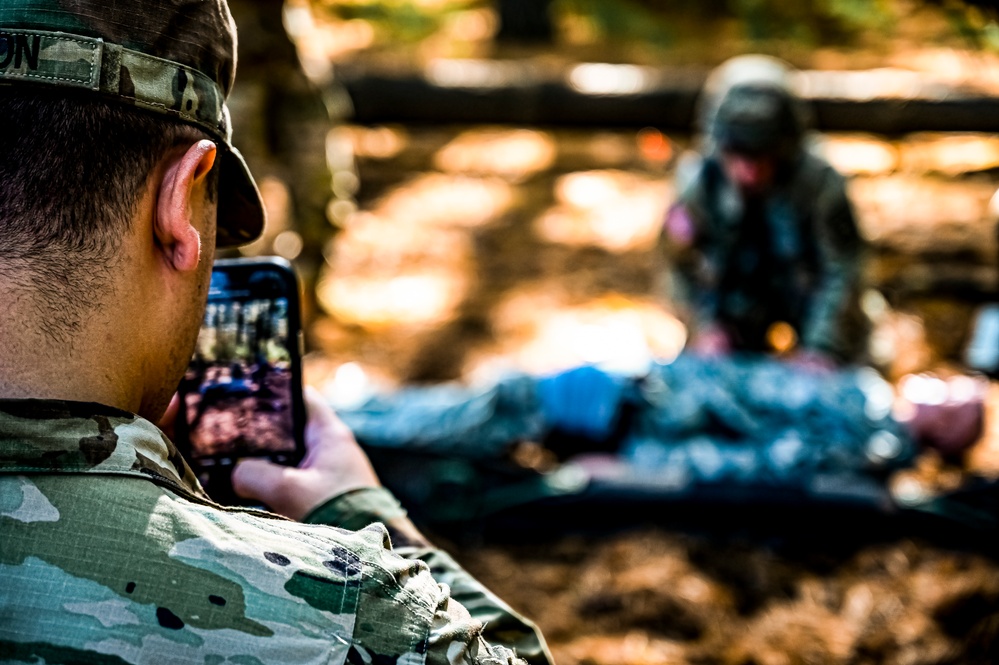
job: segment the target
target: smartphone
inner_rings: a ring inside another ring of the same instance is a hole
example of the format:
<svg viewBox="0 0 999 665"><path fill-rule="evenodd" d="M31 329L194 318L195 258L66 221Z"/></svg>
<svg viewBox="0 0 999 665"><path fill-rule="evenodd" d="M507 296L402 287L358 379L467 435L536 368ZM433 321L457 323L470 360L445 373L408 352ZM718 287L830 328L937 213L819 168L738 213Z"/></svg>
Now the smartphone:
<svg viewBox="0 0 999 665"><path fill-rule="evenodd" d="M301 337L298 280L289 262L278 258L217 260L214 265L204 319L192 360L178 388L180 401L175 428L177 444L212 500L225 504L247 504L232 491L231 472L236 461L246 457L262 457L281 464L296 465L304 454L305 413L301 377Z"/></svg>

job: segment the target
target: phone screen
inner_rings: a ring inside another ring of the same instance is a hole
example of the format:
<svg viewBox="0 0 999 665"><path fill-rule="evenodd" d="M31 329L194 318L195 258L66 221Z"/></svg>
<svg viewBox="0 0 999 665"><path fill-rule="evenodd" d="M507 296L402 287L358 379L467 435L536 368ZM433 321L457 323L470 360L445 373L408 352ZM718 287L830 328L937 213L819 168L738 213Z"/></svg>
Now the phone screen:
<svg viewBox="0 0 999 665"><path fill-rule="evenodd" d="M299 375L297 285L288 267L268 262L218 262L213 273L205 315L192 360L180 386L181 418L186 437L186 456L196 471L231 465L242 457L266 457L278 463L296 463L301 456L302 402Z"/></svg>

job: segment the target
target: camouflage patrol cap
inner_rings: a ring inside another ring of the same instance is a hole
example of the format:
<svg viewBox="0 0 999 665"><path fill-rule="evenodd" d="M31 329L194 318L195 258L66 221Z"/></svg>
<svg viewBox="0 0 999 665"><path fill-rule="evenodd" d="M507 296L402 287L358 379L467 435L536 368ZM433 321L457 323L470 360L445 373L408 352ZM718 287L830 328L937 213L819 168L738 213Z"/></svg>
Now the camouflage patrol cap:
<svg viewBox="0 0 999 665"><path fill-rule="evenodd" d="M223 247L243 244L257 238L262 232L265 217L262 199L242 155L232 146L229 112L225 102L234 82L236 53L236 29L225 0L0 0L0 84L36 84L95 94L196 126L218 141L221 161L217 245Z"/></svg>

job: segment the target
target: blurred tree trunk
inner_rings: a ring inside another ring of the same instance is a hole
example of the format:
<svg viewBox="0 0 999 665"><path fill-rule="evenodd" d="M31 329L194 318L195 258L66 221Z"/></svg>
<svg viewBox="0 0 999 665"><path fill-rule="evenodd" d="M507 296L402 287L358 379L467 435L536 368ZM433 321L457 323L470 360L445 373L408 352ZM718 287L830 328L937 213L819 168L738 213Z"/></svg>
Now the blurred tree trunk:
<svg viewBox="0 0 999 665"><path fill-rule="evenodd" d="M551 0L497 0L497 9L500 25L496 38L499 42L518 43L545 44L553 42L554 31L550 12Z"/></svg>
<svg viewBox="0 0 999 665"><path fill-rule="evenodd" d="M268 202L269 221L262 240L248 248L249 253L274 254L273 241L283 231L291 230L301 234L304 249L296 261L304 285L303 319L310 320L315 310L315 278L323 259L322 248L335 231L326 219L326 208L331 192L331 176L326 157L326 136L335 123L321 95L302 70L295 47L284 30L282 0L230 0L229 4L238 28L238 64L237 81L230 102L234 128L234 142L244 155Z"/></svg>

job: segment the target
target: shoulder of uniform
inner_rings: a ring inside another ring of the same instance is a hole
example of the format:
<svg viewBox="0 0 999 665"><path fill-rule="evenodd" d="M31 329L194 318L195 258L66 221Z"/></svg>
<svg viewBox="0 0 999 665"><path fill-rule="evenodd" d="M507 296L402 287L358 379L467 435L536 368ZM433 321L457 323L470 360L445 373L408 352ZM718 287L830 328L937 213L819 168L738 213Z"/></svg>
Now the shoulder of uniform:
<svg viewBox="0 0 999 665"><path fill-rule="evenodd" d="M301 549L303 554L321 559L321 564L334 573L359 581L362 598L366 595L398 605L406 605L410 610L430 618L438 602L441 590L430 574L427 564L419 560L405 558L392 550L388 532L382 523L374 523L356 532L332 526L307 524L281 519L267 519L246 514L241 520L252 520L255 524L279 535L291 550Z"/></svg>

